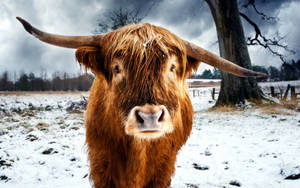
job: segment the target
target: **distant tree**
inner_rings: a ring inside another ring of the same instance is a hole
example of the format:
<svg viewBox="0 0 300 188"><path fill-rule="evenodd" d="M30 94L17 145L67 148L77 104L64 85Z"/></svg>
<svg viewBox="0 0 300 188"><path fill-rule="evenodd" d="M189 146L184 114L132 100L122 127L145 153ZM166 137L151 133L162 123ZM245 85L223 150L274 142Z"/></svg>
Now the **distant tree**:
<svg viewBox="0 0 300 188"><path fill-rule="evenodd" d="M28 82L29 82L31 86L31 90L35 91L40 90L39 86L37 85L35 85L35 81L36 77L35 77L34 73L29 73L28 78Z"/></svg>
<svg viewBox="0 0 300 188"><path fill-rule="evenodd" d="M299 59L296 63L293 59L292 61L292 66L293 66L295 70L295 75L296 73L295 77L296 75L297 79L300 79L300 61Z"/></svg>
<svg viewBox="0 0 300 188"><path fill-rule="evenodd" d="M218 69L214 68L213 71L213 79L221 79L222 78L221 73L222 72Z"/></svg>
<svg viewBox="0 0 300 188"><path fill-rule="evenodd" d="M268 74L270 79L274 81L276 81L280 80L280 73L279 69L275 68L277 67L271 66L268 68Z"/></svg>
<svg viewBox="0 0 300 188"><path fill-rule="evenodd" d="M54 72L52 76L52 82L51 80L52 86L52 90L55 91L62 91L64 87L63 86L63 80L61 79L59 74L61 73L58 72Z"/></svg>
<svg viewBox="0 0 300 188"><path fill-rule="evenodd" d="M63 78L63 89L64 91L68 91L69 90L69 86L68 77L69 77L67 73L65 72L64 71Z"/></svg>
<svg viewBox="0 0 300 188"><path fill-rule="evenodd" d="M48 80L44 80L41 78L34 78L36 79L32 81L32 84L33 90L40 91L46 91L47 89L46 85L47 81Z"/></svg>
<svg viewBox="0 0 300 188"><path fill-rule="evenodd" d="M108 15L102 16L102 18L98 20L98 23L96 28L94 31L95 34L102 33L111 32L109 31L115 30L127 25L132 24L136 24L140 22L146 16L141 16L138 9L131 10L120 8L118 9L108 13Z"/></svg>
<svg viewBox="0 0 300 188"><path fill-rule="evenodd" d="M35 77L34 73L29 73L28 78L29 82L30 82L35 79Z"/></svg>
<svg viewBox="0 0 300 188"><path fill-rule="evenodd" d="M16 85L17 90L24 91L28 91L32 90L32 87L30 82L29 79L28 75L25 73L21 73L21 75L17 82L15 83Z"/></svg>
<svg viewBox="0 0 300 188"><path fill-rule="evenodd" d="M5 71L0 78L0 91L10 91L14 89L14 87L13 82L9 81L8 74L8 73L9 72Z"/></svg>
<svg viewBox="0 0 300 188"><path fill-rule="evenodd" d="M204 70L204 71L200 76L200 78L205 79L212 79L213 77L213 75L210 69L208 69Z"/></svg>
<svg viewBox="0 0 300 188"><path fill-rule="evenodd" d="M296 65L296 67L298 71L299 75L300 78L300 60L299 60L295 63Z"/></svg>
<svg viewBox="0 0 300 188"><path fill-rule="evenodd" d="M267 69L263 66L255 65L253 66L252 67L252 68L254 71L261 72L268 74L268 73ZM264 80L266 80L266 78L256 78L257 81L260 82Z"/></svg>
<svg viewBox="0 0 300 188"><path fill-rule="evenodd" d="M28 77L31 86L31 90L34 91L44 91L46 90L45 86L45 82L48 80L42 80L44 79L35 76L34 73L30 73L29 75L29 79Z"/></svg>
<svg viewBox="0 0 300 188"><path fill-rule="evenodd" d="M79 85L80 83L79 87L79 90L84 91L88 91L90 88L94 79L94 76L90 74L86 75L81 75L77 78L80 80Z"/></svg>
<svg viewBox="0 0 300 188"><path fill-rule="evenodd" d="M76 78L77 82L77 86L76 89L80 91L82 91L84 87L83 80L81 77L81 74L79 74Z"/></svg>
<svg viewBox="0 0 300 188"><path fill-rule="evenodd" d="M6 90L6 85L8 81L8 73L6 70L0 78L0 90L2 91Z"/></svg>
<svg viewBox="0 0 300 188"><path fill-rule="evenodd" d="M281 80L287 80L285 81L292 80L297 80L298 78L298 73L297 68L296 70L292 63L291 64L287 63L283 63L281 67L281 72L280 76Z"/></svg>

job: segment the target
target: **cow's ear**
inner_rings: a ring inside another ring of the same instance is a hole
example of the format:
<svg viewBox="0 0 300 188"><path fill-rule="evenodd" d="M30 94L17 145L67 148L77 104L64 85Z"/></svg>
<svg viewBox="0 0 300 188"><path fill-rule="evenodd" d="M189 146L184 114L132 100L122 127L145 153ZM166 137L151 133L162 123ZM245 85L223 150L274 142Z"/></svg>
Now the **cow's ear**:
<svg viewBox="0 0 300 188"><path fill-rule="evenodd" d="M196 72L200 63L201 62L189 56L187 56L187 64L186 69L187 75L191 75L193 71Z"/></svg>
<svg viewBox="0 0 300 188"><path fill-rule="evenodd" d="M101 53L100 48L88 46L83 46L85 47L81 47L77 48L75 55L78 62L82 65L88 70L89 68L93 73L97 74L95 73L103 72L103 61L101 57Z"/></svg>

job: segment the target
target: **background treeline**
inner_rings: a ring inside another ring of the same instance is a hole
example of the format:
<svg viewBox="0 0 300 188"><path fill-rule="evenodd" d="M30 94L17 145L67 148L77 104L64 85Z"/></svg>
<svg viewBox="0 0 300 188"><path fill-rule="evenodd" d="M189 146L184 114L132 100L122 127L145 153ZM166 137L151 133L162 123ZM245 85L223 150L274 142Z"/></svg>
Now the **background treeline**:
<svg viewBox="0 0 300 188"><path fill-rule="evenodd" d="M86 74L69 77L67 73L62 73L56 72L53 74L51 79L47 79L46 76L36 77L34 73L27 74L25 73L21 73L18 79L14 82L9 79L9 72L4 72L0 77L0 91L87 91L91 87L94 77L94 76L90 74Z"/></svg>
<svg viewBox="0 0 300 188"><path fill-rule="evenodd" d="M53 74L51 79L48 79L47 76L42 76L38 77L33 73L25 74L27 73L21 73L18 79L14 79L17 81L11 81L9 78L9 72L4 72L0 77L0 91L88 91L92 84L94 77L92 74L80 74L76 76L71 77L66 73L62 73L56 72ZM253 66L253 70L269 74L268 81L276 81L285 80L283 81L292 80L296 80L300 79L300 60L296 61L298 62L293 61L290 63L283 63L279 69L273 66L266 67L262 66ZM202 74L194 74L189 78L208 79L221 79L221 72L217 69L209 70L211 69L205 69ZM267 78L257 78L258 81L262 81Z"/></svg>
<svg viewBox="0 0 300 188"><path fill-rule="evenodd" d="M281 81L296 80L300 79L300 61L299 59L296 63L294 60L290 63L284 63L280 66L282 67L277 68L273 66L266 67L264 66L256 66L258 65L253 66L253 70L266 73L269 75L268 80L269 81ZM221 79L221 74L219 70L214 68L212 72L210 69L205 69L202 74L194 74L190 77L192 78L205 79ZM262 81L266 79L267 78L257 78L258 81Z"/></svg>

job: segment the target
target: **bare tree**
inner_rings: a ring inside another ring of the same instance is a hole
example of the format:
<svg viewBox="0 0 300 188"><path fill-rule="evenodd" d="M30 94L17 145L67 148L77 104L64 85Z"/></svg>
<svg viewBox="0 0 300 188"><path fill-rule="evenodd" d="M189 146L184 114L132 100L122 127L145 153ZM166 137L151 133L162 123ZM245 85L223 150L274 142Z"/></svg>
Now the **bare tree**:
<svg viewBox="0 0 300 188"><path fill-rule="evenodd" d="M131 10L120 8L117 10L115 10L109 13L101 19L98 20L98 24L97 27L94 32L95 34L100 33L105 33L110 31L115 30L126 25L132 24L136 24L140 22L144 17L140 16L139 11L140 10Z"/></svg>
<svg viewBox="0 0 300 188"><path fill-rule="evenodd" d="M278 56L285 65L286 63L286 58L282 53L281 54L279 48L291 53L295 53L295 51L289 49L287 45L282 42L283 38L278 32L275 37L271 38L264 36L257 24L249 18L246 14L239 12L237 0L205 0L209 6L215 22L216 26L219 44L220 55L225 58L245 68L251 68L251 63L247 47L247 45L255 45L262 46L274 55ZM223 105L244 103L246 99L249 100L261 101L261 99L266 98L262 91L258 87L255 79L251 78L241 78L222 72L222 80L220 93L216 105ZM241 7L246 8L252 7L257 14L265 21L277 21L278 18L269 16L260 11L255 4L255 0L248 0L248 2ZM241 17L252 26L255 32L255 36L248 37L246 41L241 21Z"/></svg>
<svg viewBox="0 0 300 188"><path fill-rule="evenodd" d="M250 69L251 67L251 63L249 55L242 25L240 18L237 2L237 0L206 0L209 6L215 22L216 26L219 44L219 48L221 57L229 60L243 67ZM216 105L243 104L246 99L250 99L261 100L264 95L257 85L255 78L245 78L237 77L227 73L222 72L222 78L221 87L218 99Z"/></svg>
<svg viewBox="0 0 300 188"><path fill-rule="evenodd" d="M161 1L159 0L152 0L144 6L144 8L140 7L140 8L129 9L120 7L119 9L113 10L103 15L100 15L100 17L97 21L97 26L95 30L92 32L95 34L100 34L112 31L120 28L127 25L140 23L145 17L147 17L152 8L158 5Z"/></svg>

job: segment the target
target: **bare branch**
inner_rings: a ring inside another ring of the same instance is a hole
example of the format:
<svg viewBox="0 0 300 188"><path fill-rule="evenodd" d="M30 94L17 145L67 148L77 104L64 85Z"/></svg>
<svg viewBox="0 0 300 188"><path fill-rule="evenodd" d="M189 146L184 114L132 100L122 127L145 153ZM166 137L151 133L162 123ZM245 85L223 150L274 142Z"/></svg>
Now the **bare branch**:
<svg viewBox="0 0 300 188"><path fill-rule="evenodd" d="M255 0L248 0L248 3L243 5L242 6L242 7L247 8L250 6L252 6L254 10L257 14L261 16L261 19L271 21L277 21L278 19L278 18L270 16L269 16L258 10L255 4Z"/></svg>
<svg viewBox="0 0 300 188"><path fill-rule="evenodd" d="M243 18L254 28L255 32L255 36L253 37L248 37L247 40L247 45L258 45L263 47L270 51L272 54L279 57L283 63L287 63L286 58L284 55L277 51L272 48L277 47L278 47L290 53L294 54L296 53L295 51L288 48L288 45L281 44L280 41L285 38L281 36L280 36L278 32L276 34L277 36L272 39L267 38L264 36L262 34L257 24L252 21L249 17L244 14L240 12L240 16Z"/></svg>

